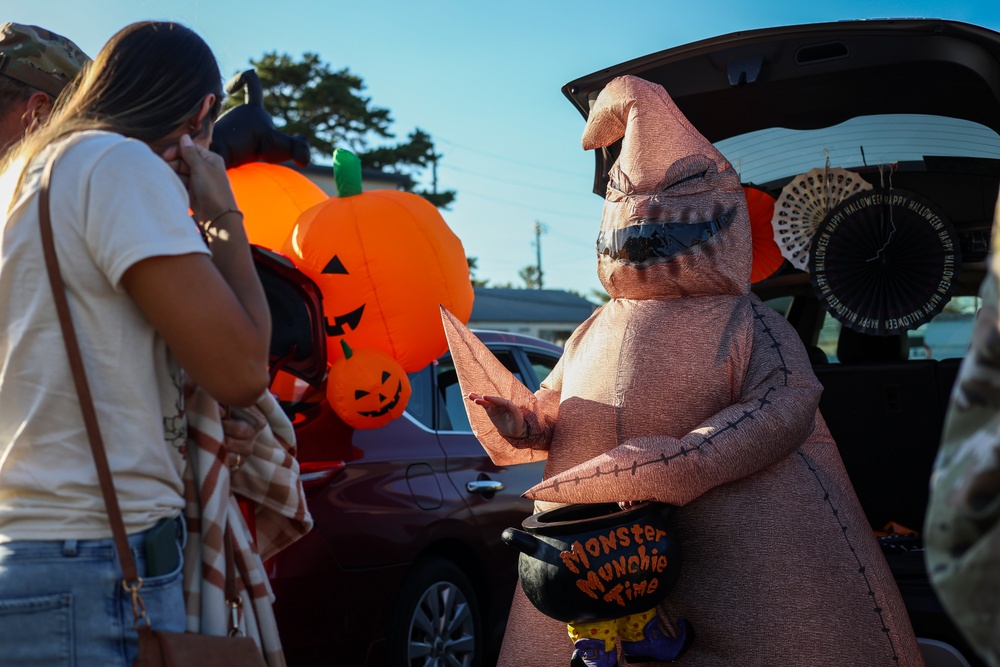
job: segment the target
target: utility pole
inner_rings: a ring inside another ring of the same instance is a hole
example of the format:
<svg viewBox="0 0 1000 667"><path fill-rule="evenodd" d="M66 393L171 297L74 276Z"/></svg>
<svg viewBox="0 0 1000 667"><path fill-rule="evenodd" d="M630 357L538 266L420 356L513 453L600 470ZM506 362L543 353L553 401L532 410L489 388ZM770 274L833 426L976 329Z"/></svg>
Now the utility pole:
<svg viewBox="0 0 1000 667"><path fill-rule="evenodd" d="M541 234L547 232L547 228L544 223L536 220L534 229L535 233L536 260L537 278L538 289L543 289L543 276L541 258L541 242L540 238Z"/></svg>

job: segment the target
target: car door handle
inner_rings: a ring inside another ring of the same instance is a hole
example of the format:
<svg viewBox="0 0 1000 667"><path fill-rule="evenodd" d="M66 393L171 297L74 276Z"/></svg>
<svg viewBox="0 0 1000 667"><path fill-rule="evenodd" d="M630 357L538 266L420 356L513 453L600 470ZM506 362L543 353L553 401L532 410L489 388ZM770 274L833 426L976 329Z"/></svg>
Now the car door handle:
<svg viewBox="0 0 1000 667"><path fill-rule="evenodd" d="M482 494L492 494L503 490L504 484L499 481L486 479L467 482L466 487L467 491L471 493Z"/></svg>

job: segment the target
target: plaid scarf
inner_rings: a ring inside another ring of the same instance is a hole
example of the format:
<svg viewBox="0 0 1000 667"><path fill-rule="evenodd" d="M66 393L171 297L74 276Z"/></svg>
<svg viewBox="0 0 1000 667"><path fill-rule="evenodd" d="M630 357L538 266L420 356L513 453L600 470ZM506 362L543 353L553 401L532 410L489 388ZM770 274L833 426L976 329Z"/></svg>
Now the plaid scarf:
<svg viewBox="0 0 1000 667"><path fill-rule="evenodd" d="M183 473L188 536L184 554L184 583L188 632L220 636L227 636L230 625L230 610L226 600L224 535L231 535L237 583L242 599L240 632L256 640L270 667L284 666L285 662L272 608L273 596L263 564L265 560L301 537L312 528L312 519L307 508L294 453L295 437L293 427L270 392L265 392L251 411L266 424L254 440L253 453L235 473L227 467L219 404L200 388L193 388L185 398L187 425L187 465ZM250 502L256 536L248 526L235 495Z"/></svg>

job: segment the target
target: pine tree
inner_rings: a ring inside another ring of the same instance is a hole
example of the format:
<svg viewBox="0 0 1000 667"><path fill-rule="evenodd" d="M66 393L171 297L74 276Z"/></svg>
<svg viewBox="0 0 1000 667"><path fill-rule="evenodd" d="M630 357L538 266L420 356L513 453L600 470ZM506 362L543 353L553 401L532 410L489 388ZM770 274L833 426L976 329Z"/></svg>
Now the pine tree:
<svg viewBox="0 0 1000 667"><path fill-rule="evenodd" d="M315 53L304 52L301 60L294 60L290 55L267 52L260 58L249 61L259 76L264 92L264 106L282 131L292 135L303 134L308 138L316 160L321 163L330 159L335 148L346 148L358 155L364 167L412 177L406 189L422 196L438 207L446 208L455 198L455 191L437 191L436 166L442 156L436 153L432 137L420 128L414 129L404 142L390 143L395 136L390 129L393 121L389 110L374 105L369 97L362 95L365 88L363 79L346 68L335 70ZM432 171L432 186L430 190L416 188L415 179L429 167Z"/></svg>

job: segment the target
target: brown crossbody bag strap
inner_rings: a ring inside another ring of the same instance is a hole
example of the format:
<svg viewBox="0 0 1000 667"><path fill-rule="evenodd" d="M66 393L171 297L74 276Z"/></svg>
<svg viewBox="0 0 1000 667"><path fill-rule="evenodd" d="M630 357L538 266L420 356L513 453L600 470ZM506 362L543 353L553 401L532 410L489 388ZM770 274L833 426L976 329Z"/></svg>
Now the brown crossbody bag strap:
<svg viewBox="0 0 1000 667"><path fill-rule="evenodd" d="M47 272L79 401L83 419L94 458L102 493L109 519L115 545L124 574L123 588L131 594L136 627L141 633L150 633L150 622L140 595L142 584L128 542L126 530L115 490L106 452L68 303L65 285L62 278L54 243L51 223L49 190L52 172L55 161L54 157L48 160L44 168L39 189L38 208L42 243Z"/></svg>
<svg viewBox="0 0 1000 667"><path fill-rule="evenodd" d="M107 457L72 318L55 248L51 223L49 190L55 157L48 160L43 171L39 190L38 207L41 237L46 267L87 434L93 453L103 497L107 510L116 548L123 570L123 588L131 594L136 628L142 636L151 634L150 621L140 594L142 584L130 548ZM235 567L231 535L227 529L225 549L226 568L225 579L225 595L235 613L241 599L235 582Z"/></svg>

